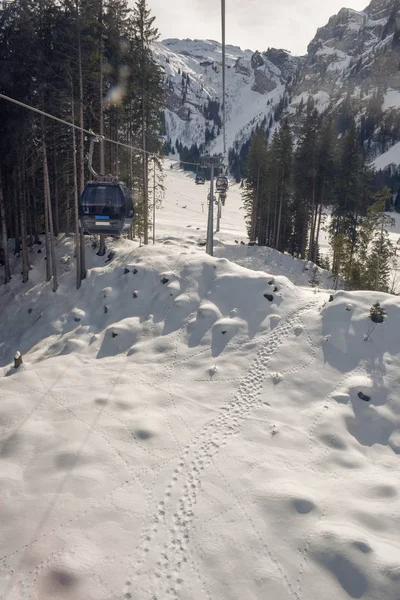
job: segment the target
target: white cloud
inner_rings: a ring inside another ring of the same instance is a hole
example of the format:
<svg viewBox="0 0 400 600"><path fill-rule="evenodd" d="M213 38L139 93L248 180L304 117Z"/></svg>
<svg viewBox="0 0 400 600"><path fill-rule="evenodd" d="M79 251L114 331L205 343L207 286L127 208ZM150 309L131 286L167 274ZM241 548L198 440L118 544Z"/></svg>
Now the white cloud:
<svg viewBox="0 0 400 600"><path fill-rule="evenodd" d="M332 0L328 3L320 0L282 0L272 3L267 0L226 0L226 12L227 42L245 48L264 50L268 47L286 48L296 54L304 54L308 44L314 36L317 28L323 26L333 14L337 13L343 5L343 0ZM162 38L173 37L180 38L221 39L220 12L220 0L149 0L149 6L156 17L156 22ZM365 8L366 0L349 0L349 7L358 10Z"/></svg>

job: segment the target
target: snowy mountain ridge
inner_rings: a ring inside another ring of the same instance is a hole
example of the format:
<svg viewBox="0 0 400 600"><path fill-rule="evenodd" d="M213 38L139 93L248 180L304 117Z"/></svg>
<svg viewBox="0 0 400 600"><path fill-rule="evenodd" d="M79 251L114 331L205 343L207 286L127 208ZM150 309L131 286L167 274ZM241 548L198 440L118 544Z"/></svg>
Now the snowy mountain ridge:
<svg viewBox="0 0 400 600"><path fill-rule="evenodd" d="M208 40L184 40L170 39L153 45L154 56L164 72L167 97L166 124L166 135L173 145L178 141L186 146L206 144L210 152L222 152L221 125L221 69L222 51L220 42ZM264 54L247 50L243 51L236 46L228 46L226 58L227 68L227 147L232 147L236 141L239 145L248 138L255 124L272 116L274 109L285 93L286 85L292 78L297 69L300 60L283 50L273 50Z"/></svg>
<svg viewBox="0 0 400 600"><path fill-rule="evenodd" d="M256 125L262 123L272 132L283 116L289 116L295 127L301 118L301 109L311 95L317 108L321 113L329 108L337 113L346 110L348 105L359 122L365 117L369 102L376 95L379 99L381 113L379 127L385 118L390 121L389 138L378 139L378 125L370 148L372 157L384 154L398 141L397 121L393 126L400 103L400 0L372 0L364 11L343 8L318 30L304 57L296 57L284 50L269 49L261 53L229 46L227 52L227 147L238 149L250 136ZM156 58L164 71L167 92L166 135L173 147L177 140L185 146L205 144L209 152L220 152L222 148L220 129L221 103L221 44L210 40L181 40L171 39L155 45L154 50ZM393 157L393 151L387 159L382 158L378 164L386 166ZM218 105L207 112L208 101L217 101ZM189 77L188 83L181 77L187 73Z"/></svg>

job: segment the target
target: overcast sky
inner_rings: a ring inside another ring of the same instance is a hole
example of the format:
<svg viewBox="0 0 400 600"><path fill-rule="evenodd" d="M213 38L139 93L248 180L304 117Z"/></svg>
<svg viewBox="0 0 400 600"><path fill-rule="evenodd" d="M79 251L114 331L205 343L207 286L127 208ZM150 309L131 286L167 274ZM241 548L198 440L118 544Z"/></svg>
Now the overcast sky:
<svg viewBox="0 0 400 600"><path fill-rule="evenodd" d="M226 0L227 43L262 51L269 47L284 48L295 54L304 54L308 44L314 36L317 28L324 25L332 15L336 13L344 6L358 10L364 9L368 3L368 0L344 0L275 0ZM210 39L220 40L220 0L147 0L155 18L162 37Z"/></svg>

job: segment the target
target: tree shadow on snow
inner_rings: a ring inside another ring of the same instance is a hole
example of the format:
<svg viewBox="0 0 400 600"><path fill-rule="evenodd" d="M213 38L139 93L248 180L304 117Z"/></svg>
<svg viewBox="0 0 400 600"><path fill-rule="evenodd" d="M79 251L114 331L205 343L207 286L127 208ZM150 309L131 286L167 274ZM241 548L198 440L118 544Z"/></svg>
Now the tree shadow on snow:
<svg viewBox="0 0 400 600"><path fill-rule="evenodd" d="M212 356L215 357L219 356L225 349L228 344L234 337L238 333L239 329L239 325L234 322L230 323L224 322L214 324L212 335L212 345L211 343Z"/></svg>
<svg viewBox="0 0 400 600"><path fill-rule="evenodd" d="M189 324L187 329L189 336L188 344L189 348L197 347L201 342L207 333L210 331L214 324L220 317L218 314L206 314L198 313L195 320L190 323Z"/></svg>
<svg viewBox="0 0 400 600"><path fill-rule="evenodd" d="M331 305L323 312L322 321L322 335L326 339L322 346L324 361L343 373L351 372L364 360L366 364L368 373L378 370L385 374L385 368L383 356L387 349L379 339L364 340L370 322L365 314L365 319L354 319L354 309L347 311L343 302L336 305Z"/></svg>

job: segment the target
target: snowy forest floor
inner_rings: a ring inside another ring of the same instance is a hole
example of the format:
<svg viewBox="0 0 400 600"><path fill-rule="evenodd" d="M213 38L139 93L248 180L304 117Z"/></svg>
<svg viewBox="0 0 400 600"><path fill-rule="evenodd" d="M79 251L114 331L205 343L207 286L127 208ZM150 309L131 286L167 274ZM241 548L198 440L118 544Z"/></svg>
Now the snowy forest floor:
<svg viewBox="0 0 400 600"><path fill-rule="evenodd" d="M56 250L63 263L59 289L55 295L44 280L44 254L34 255L30 282L23 287L17 274L0 292L0 599L5 600L125 600L254 600L262 598L289 600L344 600L350 598L400 600L400 480L399 469L400 441L400 300L393 296L368 292L338 292L331 303L329 290L309 288L306 263L268 251L234 243L246 239L238 187L230 191L214 258L208 257L197 242L204 239L207 207L191 178L169 172L165 204L158 212L157 244L146 248L124 240L108 244L117 254L107 265L88 245L88 276L80 291L75 290L71 238L61 237ZM378 300L388 313L386 323L378 326L366 342L369 308ZM16 372L11 363L17 349L24 355L24 364Z"/></svg>

